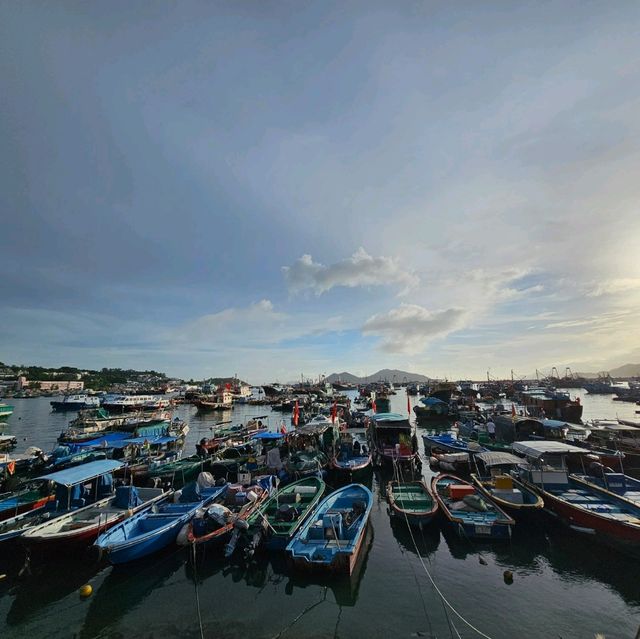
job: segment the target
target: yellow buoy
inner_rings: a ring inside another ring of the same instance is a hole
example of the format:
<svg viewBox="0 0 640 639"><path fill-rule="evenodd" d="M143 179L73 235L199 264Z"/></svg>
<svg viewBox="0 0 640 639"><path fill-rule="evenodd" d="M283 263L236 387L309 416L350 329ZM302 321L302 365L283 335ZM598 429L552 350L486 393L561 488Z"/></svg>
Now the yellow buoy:
<svg viewBox="0 0 640 639"><path fill-rule="evenodd" d="M80 597L85 598L91 596L92 592L92 586L88 584L87 584L83 586L82 586L79 591Z"/></svg>
<svg viewBox="0 0 640 639"><path fill-rule="evenodd" d="M513 574L510 570L505 570L503 574L505 583L509 584L513 583Z"/></svg>

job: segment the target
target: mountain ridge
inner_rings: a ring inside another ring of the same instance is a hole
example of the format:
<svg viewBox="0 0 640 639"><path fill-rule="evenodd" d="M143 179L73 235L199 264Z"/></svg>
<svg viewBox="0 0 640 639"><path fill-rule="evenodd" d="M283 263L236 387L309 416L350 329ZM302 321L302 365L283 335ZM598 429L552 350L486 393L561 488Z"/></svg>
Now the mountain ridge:
<svg viewBox="0 0 640 639"><path fill-rule="evenodd" d="M429 382L430 378L421 374L404 371L397 369L382 369L372 374L361 378L346 371L339 373L333 373L324 379L330 383L339 382L357 384L381 381L398 382L408 381L409 382Z"/></svg>

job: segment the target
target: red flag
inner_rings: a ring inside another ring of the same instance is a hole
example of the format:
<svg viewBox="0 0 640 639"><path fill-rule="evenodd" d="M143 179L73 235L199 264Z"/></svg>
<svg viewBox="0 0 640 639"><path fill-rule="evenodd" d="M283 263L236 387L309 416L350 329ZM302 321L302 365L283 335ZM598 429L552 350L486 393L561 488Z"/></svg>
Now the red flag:
<svg viewBox="0 0 640 639"><path fill-rule="evenodd" d="M407 391L407 409L409 416L411 413L411 408L410 397Z"/></svg>
<svg viewBox="0 0 640 639"><path fill-rule="evenodd" d="M371 408L374 413L377 412L377 408L376 404L375 399L372 399L372 401Z"/></svg>
<svg viewBox="0 0 640 639"><path fill-rule="evenodd" d="M285 420L282 420L280 429L280 433L284 435L288 434L287 433L286 425L284 421Z"/></svg>
<svg viewBox="0 0 640 639"><path fill-rule="evenodd" d="M231 390L231 385L230 383L226 383L225 385L225 389L227 390Z"/></svg>
<svg viewBox="0 0 640 639"><path fill-rule="evenodd" d="M299 418L299 404L297 399L295 402L293 413L293 422L295 426L298 426Z"/></svg>
<svg viewBox="0 0 640 639"><path fill-rule="evenodd" d="M335 420L337 416L337 401L334 401L334 403L331 410L331 419L332 423L335 423Z"/></svg>

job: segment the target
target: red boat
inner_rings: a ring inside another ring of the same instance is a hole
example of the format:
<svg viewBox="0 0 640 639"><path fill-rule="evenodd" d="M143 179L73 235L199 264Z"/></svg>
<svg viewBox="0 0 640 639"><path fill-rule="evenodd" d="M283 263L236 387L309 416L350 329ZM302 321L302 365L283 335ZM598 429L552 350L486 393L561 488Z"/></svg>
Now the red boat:
<svg viewBox="0 0 640 639"><path fill-rule="evenodd" d="M584 482L568 473L566 461L566 456L584 454L584 449L557 441L525 441L513 443L513 450L527 459L527 463L519 467L520 480L543 497L545 510L575 531L587 535L606 544L633 554L638 554L640 550L640 507L606 489Z"/></svg>

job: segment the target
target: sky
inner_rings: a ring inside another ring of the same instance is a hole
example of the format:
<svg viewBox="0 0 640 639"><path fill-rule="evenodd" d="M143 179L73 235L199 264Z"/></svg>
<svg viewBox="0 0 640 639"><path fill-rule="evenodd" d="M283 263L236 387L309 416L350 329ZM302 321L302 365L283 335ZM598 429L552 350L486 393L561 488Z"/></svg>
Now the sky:
<svg viewBox="0 0 640 639"><path fill-rule="evenodd" d="M256 383L348 371L364 376L386 366L450 379L533 374L534 370L599 371L640 359L640 4L633 2L297 2L129 2L23 2L0 4L0 360L9 363L155 369L183 378L234 375Z"/></svg>

